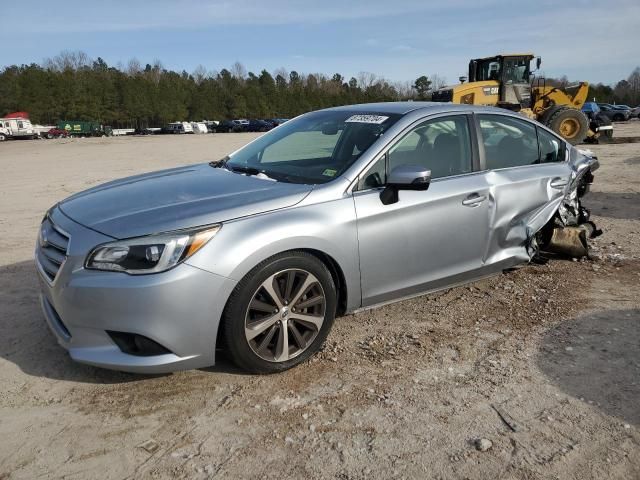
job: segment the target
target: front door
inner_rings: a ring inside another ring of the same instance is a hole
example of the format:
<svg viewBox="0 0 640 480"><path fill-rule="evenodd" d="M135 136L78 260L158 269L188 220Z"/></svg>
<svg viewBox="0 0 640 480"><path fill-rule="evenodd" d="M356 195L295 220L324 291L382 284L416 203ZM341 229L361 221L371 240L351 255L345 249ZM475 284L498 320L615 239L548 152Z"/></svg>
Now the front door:
<svg viewBox="0 0 640 480"><path fill-rule="evenodd" d="M357 218L363 307L437 288L473 277L481 267L489 236L489 191L484 174L474 171L473 151L467 114L436 118L420 123L404 136L361 177L354 198ZM379 198L388 171L402 164L414 164L429 168L432 173L432 183L427 191L400 190L398 202L385 206Z"/></svg>

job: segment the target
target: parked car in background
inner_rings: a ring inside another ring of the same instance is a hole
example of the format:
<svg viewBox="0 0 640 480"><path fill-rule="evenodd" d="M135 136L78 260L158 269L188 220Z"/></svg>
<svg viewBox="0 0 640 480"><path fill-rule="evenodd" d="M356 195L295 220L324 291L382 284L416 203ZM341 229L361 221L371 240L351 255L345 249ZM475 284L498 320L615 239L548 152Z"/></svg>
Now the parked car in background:
<svg viewBox="0 0 640 480"><path fill-rule="evenodd" d="M66 130L57 128L53 128L49 130L43 135L48 139L59 138L66 138L70 136L69 132Z"/></svg>
<svg viewBox="0 0 640 480"><path fill-rule="evenodd" d="M629 120L631 114L629 110L624 109L616 108L612 105L604 103L597 103L603 114L610 118L613 121L620 122Z"/></svg>
<svg viewBox="0 0 640 480"><path fill-rule="evenodd" d="M478 106L420 102L394 102L339 107L305 114L267 133L218 162L180 167L115 181L75 194L50 208L39 227L35 256L46 323L75 361L118 370L155 373L214 365L221 344L235 363L248 371L264 373L279 372L305 361L321 348L337 315L473 281L529 261L556 238L555 231L570 228L585 234L589 212L581 206L581 198L589 189L598 161L583 150L576 148L539 123L507 110Z"/></svg>
<svg viewBox="0 0 640 480"><path fill-rule="evenodd" d="M172 122L167 125L164 129L164 133L173 134L192 134L194 133L192 125L188 122Z"/></svg>
<svg viewBox="0 0 640 480"><path fill-rule="evenodd" d="M246 131L247 128L249 124L249 120L245 119L235 119L231 121L239 127L237 131Z"/></svg>
<svg viewBox="0 0 640 480"><path fill-rule="evenodd" d="M271 119L266 119L264 120L272 124L273 124L274 127L278 126L284 123L290 119L278 118L269 118Z"/></svg>
<svg viewBox="0 0 640 480"><path fill-rule="evenodd" d="M640 119L640 106L634 107L636 108L631 109L631 113L632 117L635 117Z"/></svg>
<svg viewBox="0 0 640 480"><path fill-rule="evenodd" d="M583 105L582 110L589 120L589 127L592 131L600 134L597 138L607 141L613 139L613 127L611 119L603 113L597 103L593 102L587 102Z"/></svg>
<svg viewBox="0 0 640 480"><path fill-rule="evenodd" d="M215 127L215 132L226 133L233 132L237 132L242 130L242 126L230 120L225 120L218 123Z"/></svg>
<svg viewBox="0 0 640 480"><path fill-rule="evenodd" d="M270 130L275 127L270 123L266 121L257 119L251 119L245 127L244 130L248 132L265 132Z"/></svg>
<svg viewBox="0 0 640 480"><path fill-rule="evenodd" d="M216 128L220 122L218 121L214 121L206 120L202 122L206 125L208 133L214 133L216 132Z"/></svg>

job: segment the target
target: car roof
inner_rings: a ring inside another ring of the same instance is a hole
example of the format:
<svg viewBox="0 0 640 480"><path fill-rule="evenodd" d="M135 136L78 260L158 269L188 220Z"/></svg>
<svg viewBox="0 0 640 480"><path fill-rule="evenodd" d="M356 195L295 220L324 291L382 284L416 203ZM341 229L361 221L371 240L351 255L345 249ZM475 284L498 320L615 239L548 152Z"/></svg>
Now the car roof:
<svg viewBox="0 0 640 480"><path fill-rule="evenodd" d="M406 102L385 102L347 105L325 109L325 111L352 111L378 113L398 114L402 115L419 110L421 110L425 113L456 112L454 111L466 112L470 111L479 112L494 112L497 110L503 110L494 107L490 107L442 102L405 101Z"/></svg>

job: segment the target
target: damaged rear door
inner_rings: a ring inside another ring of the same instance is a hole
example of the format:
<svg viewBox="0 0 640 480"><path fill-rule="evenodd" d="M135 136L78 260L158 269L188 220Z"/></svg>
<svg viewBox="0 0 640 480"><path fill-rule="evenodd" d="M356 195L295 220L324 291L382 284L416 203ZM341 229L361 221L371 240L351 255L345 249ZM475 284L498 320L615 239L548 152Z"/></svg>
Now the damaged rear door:
<svg viewBox="0 0 640 480"><path fill-rule="evenodd" d="M501 262L514 264L530 260L533 252L530 246L533 237L553 216L562 202L571 178L571 169L566 161L567 149L565 142L531 122L511 116L503 115L481 114L476 117L479 129L481 160L485 167L491 205L491 231L487 249L483 257L484 264L489 265Z"/></svg>

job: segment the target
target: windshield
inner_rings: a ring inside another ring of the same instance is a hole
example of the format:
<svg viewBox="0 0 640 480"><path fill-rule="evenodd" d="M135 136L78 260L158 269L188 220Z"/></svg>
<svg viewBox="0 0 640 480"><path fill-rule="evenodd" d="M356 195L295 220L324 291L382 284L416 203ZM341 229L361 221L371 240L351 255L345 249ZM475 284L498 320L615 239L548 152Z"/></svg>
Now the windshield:
<svg viewBox="0 0 640 480"><path fill-rule="evenodd" d="M528 83L530 72L530 57L507 57L503 59L500 57L496 57L488 59L479 60L476 67L476 81L498 80L502 80L507 83Z"/></svg>
<svg viewBox="0 0 640 480"><path fill-rule="evenodd" d="M501 73L501 66L498 58L494 58L490 59L486 59L478 62L477 71L477 81L495 80L499 80Z"/></svg>
<svg viewBox="0 0 640 480"><path fill-rule="evenodd" d="M354 111L318 111L289 121L230 156L223 164L226 168L248 174L262 174L275 180L293 183L319 184L328 182L338 177L347 169L387 130L399 119L402 115Z"/></svg>

